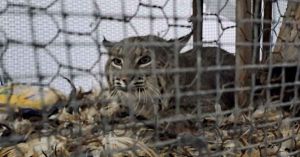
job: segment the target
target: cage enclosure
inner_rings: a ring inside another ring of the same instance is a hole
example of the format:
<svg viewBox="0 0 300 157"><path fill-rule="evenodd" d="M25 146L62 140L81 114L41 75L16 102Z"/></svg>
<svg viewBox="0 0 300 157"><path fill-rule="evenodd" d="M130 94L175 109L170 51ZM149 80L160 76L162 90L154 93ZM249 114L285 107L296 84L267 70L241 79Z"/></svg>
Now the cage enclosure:
<svg viewBox="0 0 300 157"><path fill-rule="evenodd" d="M114 0L0 0L0 157L26 156L114 156L179 156L300 156L299 93L299 65L300 57L298 28L300 13L300 0L220 0L216 1L204 0L132 0L128 1Z"/></svg>

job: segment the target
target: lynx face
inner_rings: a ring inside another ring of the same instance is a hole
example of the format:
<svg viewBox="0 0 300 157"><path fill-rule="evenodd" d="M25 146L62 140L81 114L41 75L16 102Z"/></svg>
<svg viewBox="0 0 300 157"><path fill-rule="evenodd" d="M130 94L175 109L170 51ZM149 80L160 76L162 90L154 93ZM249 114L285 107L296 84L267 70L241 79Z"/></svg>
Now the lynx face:
<svg viewBox="0 0 300 157"><path fill-rule="evenodd" d="M158 70L166 70L172 66L174 58L174 40L170 40L168 41L156 36L141 36L139 37L134 37L126 38L118 42L110 42L104 39L103 44L106 48L108 50L109 58L106 65L107 78L112 96L131 98L133 102L128 104L134 104L128 107L133 109L134 114L148 118L167 105L167 101L162 96L167 90L169 79L168 75L155 73L154 72ZM187 35L189 37L179 38L178 41L187 41L191 35ZM178 52L185 44L181 44L177 48Z"/></svg>

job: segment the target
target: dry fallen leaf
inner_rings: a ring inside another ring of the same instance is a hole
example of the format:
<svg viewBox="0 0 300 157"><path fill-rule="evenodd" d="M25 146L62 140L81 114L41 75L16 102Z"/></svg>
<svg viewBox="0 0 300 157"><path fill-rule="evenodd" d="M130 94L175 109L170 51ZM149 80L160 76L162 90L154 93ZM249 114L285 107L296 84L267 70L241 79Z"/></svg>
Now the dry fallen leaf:
<svg viewBox="0 0 300 157"><path fill-rule="evenodd" d="M23 143L20 143L14 146L7 147L3 148L0 149L0 156L11 157L31 157L50 156L55 156L53 155L60 156L69 156L69 152L66 149L66 147L67 139L63 137L59 136L49 136L51 137L46 137L36 138Z"/></svg>

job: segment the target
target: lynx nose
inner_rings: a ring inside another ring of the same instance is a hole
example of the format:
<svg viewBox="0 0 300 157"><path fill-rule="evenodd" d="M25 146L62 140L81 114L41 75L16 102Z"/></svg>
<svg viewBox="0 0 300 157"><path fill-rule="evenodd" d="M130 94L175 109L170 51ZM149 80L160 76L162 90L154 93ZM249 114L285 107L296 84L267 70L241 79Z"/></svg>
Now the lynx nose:
<svg viewBox="0 0 300 157"><path fill-rule="evenodd" d="M128 76L123 76L120 78L122 82L123 81L127 86L129 79L128 81Z"/></svg>
<svg viewBox="0 0 300 157"><path fill-rule="evenodd" d="M133 80L133 76L125 75L124 75L120 77L120 79L123 83L124 82L125 85L127 85Z"/></svg>

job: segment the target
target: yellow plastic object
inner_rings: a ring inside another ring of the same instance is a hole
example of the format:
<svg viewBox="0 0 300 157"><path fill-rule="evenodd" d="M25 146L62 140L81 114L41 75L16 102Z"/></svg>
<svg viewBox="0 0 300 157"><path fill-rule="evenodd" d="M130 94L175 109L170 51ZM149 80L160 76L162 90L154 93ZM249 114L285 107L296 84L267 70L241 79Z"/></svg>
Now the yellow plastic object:
<svg viewBox="0 0 300 157"><path fill-rule="evenodd" d="M53 105L58 102L66 99L66 96L59 91L55 89L48 87L44 87L31 85L15 84L11 84L0 87L0 108L1 106L3 111L4 107L18 108L22 108L41 109L42 109L43 105L44 107Z"/></svg>

